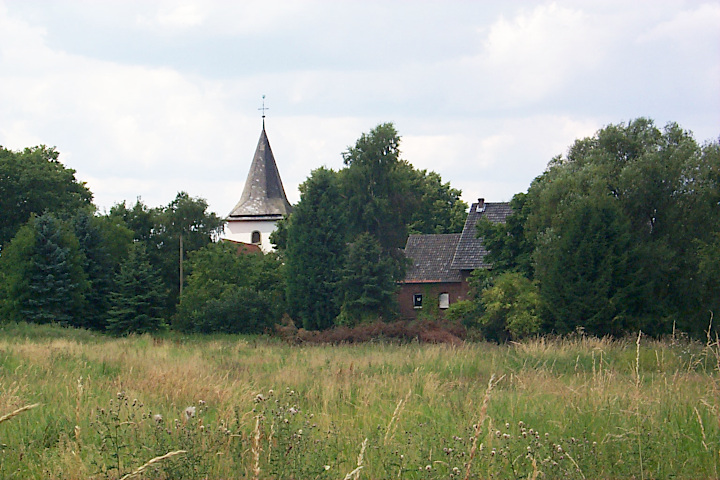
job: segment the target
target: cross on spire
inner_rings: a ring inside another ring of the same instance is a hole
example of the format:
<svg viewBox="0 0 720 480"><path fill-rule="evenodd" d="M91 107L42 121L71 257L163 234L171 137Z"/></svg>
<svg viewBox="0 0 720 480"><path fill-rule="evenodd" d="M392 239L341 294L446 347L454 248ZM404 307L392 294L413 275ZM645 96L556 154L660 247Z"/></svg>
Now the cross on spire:
<svg viewBox="0 0 720 480"><path fill-rule="evenodd" d="M266 118L265 111L269 109L269 107L265 107L265 95L262 95L262 107L257 109L260 111L262 111L263 127L263 131L265 127L265 116Z"/></svg>

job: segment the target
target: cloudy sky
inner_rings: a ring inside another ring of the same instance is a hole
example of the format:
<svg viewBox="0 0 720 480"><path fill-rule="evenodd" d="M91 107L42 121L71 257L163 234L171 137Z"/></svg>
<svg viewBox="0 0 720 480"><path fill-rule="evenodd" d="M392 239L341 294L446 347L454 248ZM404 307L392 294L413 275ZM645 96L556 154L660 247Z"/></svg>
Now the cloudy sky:
<svg viewBox="0 0 720 480"><path fill-rule="evenodd" d="M591 135L603 126L645 116L662 126L673 120L692 132L699 141L716 140L720 134L720 1L472 1L188 0L171 1L123 0L0 0L0 145L13 150L40 144L58 147L61 161L89 185L102 212L118 202L140 198L150 206L167 205L181 189L209 201L210 210L225 216L239 199L260 132L262 95L266 95L266 128L290 202L299 200L298 185L317 167L341 168L341 152L380 122L393 122L402 137L403 157L419 168L434 170L462 192L465 200L505 201L527 188L552 157L565 152L574 139Z"/></svg>

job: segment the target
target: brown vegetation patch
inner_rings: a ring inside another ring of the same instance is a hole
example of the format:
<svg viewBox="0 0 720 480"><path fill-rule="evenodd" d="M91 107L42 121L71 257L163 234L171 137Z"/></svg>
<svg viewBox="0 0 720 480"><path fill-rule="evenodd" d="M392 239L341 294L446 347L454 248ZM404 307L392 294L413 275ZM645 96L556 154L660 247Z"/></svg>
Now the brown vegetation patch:
<svg viewBox="0 0 720 480"><path fill-rule="evenodd" d="M320 331L312 331L296 328L290 319L286 318L284 324L276 326L276 331L281 338L290 343L301 344L331 344L360 343L379 340L386 340L400 342L407 342L416 341L422 343L462 345L467 332L465 328L456 322L420 320L416 321L399 321L387 323L380 320L372 323L362 324L354 327L338 326L331 329Z"/></svg>

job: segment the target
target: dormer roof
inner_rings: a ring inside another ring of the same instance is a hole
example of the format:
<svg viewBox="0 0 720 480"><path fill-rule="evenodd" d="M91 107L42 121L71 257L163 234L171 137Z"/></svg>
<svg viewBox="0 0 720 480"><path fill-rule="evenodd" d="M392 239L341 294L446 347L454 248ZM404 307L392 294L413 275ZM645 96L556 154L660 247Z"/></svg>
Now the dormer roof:
<svg viewBox="0 0 720 480"><path fill-rule="evenodd" d="M246 181L241 198L229 215L229 219L277 219L290 213L292 208L287 199L279 173L268 139L264 126L261 134Z"/></svg>

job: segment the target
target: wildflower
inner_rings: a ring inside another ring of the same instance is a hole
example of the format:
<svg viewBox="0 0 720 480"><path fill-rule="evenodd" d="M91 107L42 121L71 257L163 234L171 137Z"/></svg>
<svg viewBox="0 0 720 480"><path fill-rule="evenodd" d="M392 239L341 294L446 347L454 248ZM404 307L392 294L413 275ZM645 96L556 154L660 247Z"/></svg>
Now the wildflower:
<svg viewBox="0 0 720 480"><path fill-rule="evenodd" d="M298 430L298 435L302 435L303 434L303 430L301 429Z"/></svg>
<svg viewBox="0 0 720 480"><path fill-rule="evenodd" d="M523 421L519 421L518 425L519 425L520 428L524 428L525 425Z"/></svg>
<svg viewBox="0 0 720 480"><path fill-rule="evenodd" d="M159 424L163 422L163 418L161 414L154 414L152 418L156 424Z"/></svg>
<svg viewBox="0 0 720 480"><path fill-rule="evenodd" d="M331 468L330 465L326 465L325 464L324 469L327 471Z"/></svg>
<svg viewBox="0 0 720 480"><path fill-rule="evenodd" d="M257 394L255 398L255 402L257 403L262 402L266 400L266 398L265 396L261 394Z"/></svg>
<svg viewBox="0 0 720 480"><path fill-rule="evenodd" d="M562 447L559 445L557 445L557 451L558 453L562 453L563 451Z"/></svg>
<svg viewBox="0 0 720 480"><path fill-rule="evenodd" d="M456 475L460 473L460 469L457 467L453 467L453 470L452 470L455 475L456 473Z"/></svg>
<svg viewBox="0 0 720 480"><path fill-rule="evenodd" d="M507 421L505 424L505 428L508 429L510 428L510 425Z"/></svg>
<svg viewBox="0 0 720 480"><path fill-rule="evenodd" d="M432 470L432 466L430 465L426 465L425 469L426 471L430 471Z"/></svg>
<svg viewBox="0 0 720 480"><path fill-rule="evenodd" d="M206 403L205 401L201 399L201 400L198 401L198 403L200 406L204 406Z"/></svg>
<svg viewBox="0 0 720 480"><path fill-rule="evenodd" d="M498 430L497 429L495 433L496 437L500 438L499 437L501 436L501 432Z"/></svg>
<svg viewBox="0 0 720 480"><path fill-rule="evenodd" d="M291 407L288 411L289 411L289 413L293 415L297 413L298 413L298 411L295 407Z"/></svg>
<svg viewBox="0 0 720 480"><path fill-rule="evenodd" d="M194 417L196 413L196 407L194 406L189 406L184 410L185 418L189 420L189 419Z"/></svg>

